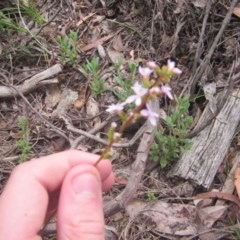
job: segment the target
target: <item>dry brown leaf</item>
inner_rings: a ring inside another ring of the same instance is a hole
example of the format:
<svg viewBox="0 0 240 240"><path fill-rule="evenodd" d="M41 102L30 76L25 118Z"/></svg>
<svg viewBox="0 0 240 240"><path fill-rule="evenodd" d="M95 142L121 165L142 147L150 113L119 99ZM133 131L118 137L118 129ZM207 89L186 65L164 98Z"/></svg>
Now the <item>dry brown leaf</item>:
<svg viewBox="0 0 240 240"><path fill-rule="evenodd" d="M203 225L208 227L209 228L213 226L213 224L223 216L228 208L228 206L207 206L209 207L205 207L198 210L198 217L200 218L201 222Z"/></svg>
<svg viewBox="0 0 240 240"><path fill-rule="evenodd" d="M139 199L135 199L131 201L127 204L126 209L127 214L133 219L137 217L138 214L142 211L143 211L143 210L147 204L147 203Z"/></svg>
<svg viewBox="0 0 240 240"><path fill-rule="evenodd" d="M113 49L119 52L124 51L125 49L125 47L123 45L121 35L118 35L114 37L112 45Z"/></svg>
<svg viewBox="0 0 240 240"><path fill-rule="evenodd" d="M61 96L61 92L59 87L57 87L59 86L55 84L53 85L49 85L46 89L46 93L45 102L47 110L51 110L57 105L60 100Z"/></svg>
<svg viewBox="0 0 240 240"><path fill-rule="evenodd" d="M73 104L76 109L81 109L85 103L87 98L88 86L86 85L81 85L80 89L79 90L79 95L77 100L75 100Z"/></svg>
<svg viewBox="0 0 240 240"><path fill-rule="evenodd" d="M233 202L240 207L240 202L239 198L231 194L219 192L205 192L207 193L202 193L197 195L192 199L204 199L213 198L217 198ZM239 178L240 176L240 170L239 172ZM240 182L240 179L239 180Z"/></svg>
<svg viewBox="0 0 240 240"><path fill-rule="evenodd" d="M98 39L91 43L84 46L85 47L80 47L80 51L85 52L91 50L93 48L98 46L98 45L102 44L112 38L118 33L120 32L118 30L116 33L112 33L99 39Z"/></svg>
<svg viewBox="0 0 240 240"><path fill-rule="evenodd" d="M75 100L73 104L76 109L81 109L85 103L86 102L82 99L79 99Z"/></svg>
<svg viewBox="0 0 240 240"><path fill-rule="evenodd" d="M86 105L86 111L87 115L91 117L95 117L94 119L92 120L93 126L95 126L101 123L101 121L99 117L96 117L95 116L99 115L100 110L99 109L99 104L94 98L90 97L87 102Z"/></svg>
<svg viewBox="0 0 240 240"><path fill-rule="evenodd" d="M179 204L162 202L163 201L156 201L152 203L145 203L139 200L135 200L128 204L126 210L131 218L135 218L140 217L139 221L142 220L147 224L149 223L151 225L151 229L164 233L168 234L172 234L175 236L180 236L195 235L197 232L195 221L196 215L196 209L194 206L190 205Z"/></svg>
<svg viewBox="0 0 240 240"><path fill-rule="evenodd" d="M122 53L114 50L108 49L107 48L107 52L109 57L113 63L117 63L119 61L123 62L124 61L124 57Z"/></svg>

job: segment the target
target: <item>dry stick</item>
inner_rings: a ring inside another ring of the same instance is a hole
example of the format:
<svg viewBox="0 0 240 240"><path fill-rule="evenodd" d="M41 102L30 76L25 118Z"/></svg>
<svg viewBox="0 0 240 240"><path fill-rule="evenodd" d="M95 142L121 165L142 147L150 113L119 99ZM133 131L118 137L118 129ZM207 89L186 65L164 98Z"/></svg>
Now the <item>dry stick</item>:
<svg viewBox="0 0 240 240"><path fill-rule="evenodd" d="M62 116L60 118L64 121L68 130L72 132L77 133L89 138L90 139L96 141L105 145L108 145L109 143L109 142L101 138L100 138L89 132L87 132L83 130L75 128L68 120L66 117ZM126 143L116 143L112 145L112 147L121 148L126 147L130 147L134 145L136 141L140 138L145 130L146 126L146 122L137 132L131 140ZM74 147L76 147L75 145Z"/></svg>
<svg viewBox="0 0 240 240"><path fill-rule="evenodd" d="M172 44L172 48L170 54L172 54L175 50L178 44L179 40L179 33L184 25L185 23L185 21L181 22L177 21L177 24L176 29L174 33Z"/></svg>
<svg viewBox="0 0 240 240"><path fill-rule="evenodd" d="M141 141L137 150L137 153L136 158L132 166L132 170L128 180L128 182L125 188L115 199L110 201L104 205L104 213L105 217L108 217L119 211L124 208L129 201L132 200L138 188L140 182L143 175L151 145L154 139L154 135L153 132L154 128L148 120L146 123L146 128ZM155 99L149 104L151 104L151 108L154 112L159 113L159 105L157 100Z"/></svg>
<svg viewBox="0 0 240 240"><path fill-rule="evenodd" d="M151 24L151 32L149 42L150 42L150 46L153 46L152 42L153 43L154 26L154 24L156 13L156 9L157 3L155 2L154 6L153 15L151 19L152 19Z"/></svg>
<svg viewBox="0 0 240 240"><path fill-rule="evenodd" d="M204 74L208 64L209 64L211 58L224 31L230 21L232 14L232 12L238 1L239 0L233 0L230 7L228 12L225 17L223 21L220 29L216 37L215 38L213 43L208 53L200 65L197 69L196 72L189 82L192 83L187 85L190 85L190 95L194 95L195 90L197 83L201 78Z"/></svg>
<svg viewBox="0 0 240 240"><path fill-rule="evenodd" d="M101 130L103 128L110 122L114 119L112 118L115 118L115 116L111 116L111 117L102 122L100 125L95 127L88 132L91 134L95 134ZM71 149L77 149L77 148L81 141L83 141L85 138L85 136L81 135L81 136L75 139L71 145Z"/></svg>
<svg viewBox="0 0 240 240"><path fill-rule="evenodd" d="M56 78L48 79L51 77L56 74L60 73L62 70L62 68L60 64L56 64L51 67L50 68L35 75L28 80L24 81L24 83L18 86L9 86L9 87L4 84L6 86L0 86L0 98L4 98L13 97L17 95L21 95L18 93L20 93L24 94L36 89L38 86L39 82L40 82L44 80L52 80L54 83L56 80Z"/></svg>
<svg viewBox="0 0 240 240"><path fill-rule="evenodd" d="M197 71L196 70L196 67L199 62L200 54L201 49L203 44L203 39L207 23L207 21L210 11L212 3L212 1L210 0L208 1L207 2L207 3L205 11L205 15L204 17L202 26L200 35L199 40L197 45L197 49L195 55L192 71L193 72Z"/></svg>

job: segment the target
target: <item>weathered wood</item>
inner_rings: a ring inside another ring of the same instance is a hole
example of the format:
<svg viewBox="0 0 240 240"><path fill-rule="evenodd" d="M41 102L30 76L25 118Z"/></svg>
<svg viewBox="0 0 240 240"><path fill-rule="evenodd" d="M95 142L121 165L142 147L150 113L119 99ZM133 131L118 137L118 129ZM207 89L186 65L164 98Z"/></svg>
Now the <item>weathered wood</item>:
<svg viewBox="0 0 240 240"><path fill-rule="evenodd" d="M211 185L218 169L227 153L232 140L235 134L236 129L240 121L240 90L233 92L231 96L229 96L225 104L217 116L210 125L200 132L197 136L192 139L193 144L190 150L185 152L181 157L177 164L173 168L168 175L170 177L180 177L189 180L198 185L200 185L208 189ZM196 128L208 119L209 115L212 114L209 105L207 105L196 127Z"/></svg>
<svg viewBox="0 0 240 240"><path fill-rule="evenodd" d="M60 64L56 64L51 67L35 75L29 79L25 81L24 82L22 85L14 86L15 87L7 86L0 86L0 99L3 98L7 98L17 96L19 95L19 92L23 94L28 93L38 88L41 81L51 78L51 82L47 81L45 81L45 84L56 82L57 79L51 77L61 72L62 70L62 68ZM42 81L41 86L43 83Z"/></svg>

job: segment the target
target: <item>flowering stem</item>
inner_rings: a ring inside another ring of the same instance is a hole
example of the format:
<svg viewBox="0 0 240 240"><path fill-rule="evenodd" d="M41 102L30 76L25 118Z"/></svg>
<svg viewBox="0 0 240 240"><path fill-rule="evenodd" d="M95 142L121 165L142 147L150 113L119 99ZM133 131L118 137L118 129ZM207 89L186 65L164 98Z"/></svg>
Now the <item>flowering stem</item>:
<svg viewBox="0 0 240 240"><path fill-rule="evenodd" d="M139 113L140 111L144 106L148 100L150 96L148 92L144 97L141 104L135 108L134 113L128 117L126 121L122 123L122 124L119 130L119 134L122 135L122 134L126 128L130 125L134 118L135 114ZM97 161L94 164L94 166L97 166L98 164L104 157L107 152L110 151L111 148L113 144L119 140L117 137L117 139L113 138L114 139L110 140L108 145L107 145Z"/></svg>
<svg viewBox="0 0 240 240"><path fill-rule="evenodd" d="M108 137L109 141L103 152L93 166L97 166L100 161L105 158L110 151L114 143L119 141L125 129L138 118L141 116L148 118L151 124L155 126L159 117L158 113L153 112L150 107L148 101L161 95L166 95L172 100L173 98L170 87L166 83L170 81L171 76L174 74L181 74L182 71L179 68L175 67L175 62L168 60L167 66L160 67L154 62L148 62L147 65L149 67L139 67L139 72L143 78L143 85L136 81L132 88L135 94L127 98L125 102L118 104L114 104L110 106L107 110L109 112L118 112L122 120L122 124L118 132L115 132L115 126L110 129ZM122 112L126 104L133 103L134 101L136 106L134 110L130 115L126 116L124 112ZM154 72L155 79L150 80L150 75Z"/></svg>
<svg viewBox="0 0 240 240"><path fill-rule="evenodd" d="M104 157L107 152L110 151L111 148L114 142L114 139L110 141L108 145L107 145L102 153L99 158L94 164L94 166L97 166L98 164Z"/></svg>

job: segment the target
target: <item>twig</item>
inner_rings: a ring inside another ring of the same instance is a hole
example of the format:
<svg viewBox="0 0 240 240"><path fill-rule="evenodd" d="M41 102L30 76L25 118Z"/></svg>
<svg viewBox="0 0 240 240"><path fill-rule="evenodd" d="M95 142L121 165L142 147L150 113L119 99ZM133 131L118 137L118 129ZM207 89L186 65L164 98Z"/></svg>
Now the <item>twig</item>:
<svg viewBox="0 0 240 240"><path fill-rule="evenodd" d="M232 12L238 1L239 0L233 0L230 7L228 12L225 17L223 21L220 29L212 44L211 48L210 48L208 53L203 60L200 65L197 69L196 72L190 80L188 84L186 85L190 86L190 95L192 95L194 94L197 83L204 75L205 72L207 67L220 39L221 38L224 31L230 21L232 14Z"/></svg>
<svg viewBox="0 0 240 240"><path fill-rule="evenodd" d="M197 49L195 55L192 71L193 72L197 71L196 70L196 67L199 62L200 54L200 52L202 48L203 43L203 39L207 23L207 21L210 11L212 3L212 1L210 0L208 1L207 2L207 3L205 11L205 15L204 17L202 26L200 35L199 40L197 45Z"/></svg>
<svg viewBox="0 0 240 240"><path fill-rule="evenodd" d="M107 145L109 144L108 141L107 141L92 134L83 130L75 128L68 120L66 117L63 116L59 117L65 122L67 129L71 131L72 132L77 133L89 138L90 139L105 145ZM146 122L137 132L131 140L126 143L116 143L111 146L113 147L120 148L124 148L133 146L135 143L142 135L145 130L146 126ZM74 147L76 147L75 145Z"/></svg>
<svg viewBox="0 0 240 240"><path fill-rule="evenodd" d="M54 78L50 79L48 78L51 77L56 74L60 73L62 70L62 68L60 64L56 64L54 65L48 69L35 75L28 80L24 81L24 83L18 86L7 86L4 84L6 86L0 86L0 98L4 98L13 97L17 95L21 95L19 93L25 94L37 88L38 87L38 83L42 81L47 79L52 81L56 81L58 79Z"/></svg>
<svg viewBox="0 0 240 240"><path fill-rule="evenodd" d="M94 134L98 132L108 124L115 116L111 116L111 117L107 119L98 126L94 128L89 131L90 134ZM76 149L77 147L80 143L80 142L84 140L85 136L83 135L75 139L71 145L71 149Z"/></svg>

